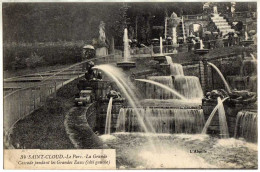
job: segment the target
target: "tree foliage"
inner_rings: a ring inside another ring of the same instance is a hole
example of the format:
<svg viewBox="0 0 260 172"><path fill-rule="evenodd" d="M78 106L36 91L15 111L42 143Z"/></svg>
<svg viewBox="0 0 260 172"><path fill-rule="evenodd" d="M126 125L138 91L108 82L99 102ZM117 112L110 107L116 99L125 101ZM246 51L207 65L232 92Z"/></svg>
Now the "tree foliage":
<svg viewBox="0 0 260 172"><path fill-rule="evenodd" d="M100 21L104 21L106 25L106 32L107 38L115 37L116 44L121 44L123 39L123 31L125 27L132 28L132 35L135 36L136 22L137 20L137 37L143 41L146 41L151 35L152 26L164 26L164 18L166 14L170 15L174 11L178 16L183 15L190 15L202 13L202 2L166 2L146 3L142 2L134 3L129 2L127 3L120 2L116 3L97 3L89 2L87 3L3 3L3 35L4 43L9 42L47 42L87 40L91 40L94 38L98 38L98 28ZM246 11L249 7L248 2L238 2L236 11ZM251 3L250 8L255 10L256 4Z"/></svg>

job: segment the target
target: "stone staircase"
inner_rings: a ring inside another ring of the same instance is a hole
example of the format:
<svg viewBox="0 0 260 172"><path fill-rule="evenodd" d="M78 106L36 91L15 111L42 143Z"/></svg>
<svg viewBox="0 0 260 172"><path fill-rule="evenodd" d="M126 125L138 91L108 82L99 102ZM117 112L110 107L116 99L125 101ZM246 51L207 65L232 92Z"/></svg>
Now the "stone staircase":
<svg viewBox="0 0 260 172"><path fill-rule="evenodd" d="M236 30L232 29L231 28L231 27L226 20L227 19L225 19L221 16L218 15L220 14L213 14L215 15L211 17L211 19L219 30L224 34L226 34L230 32L234 32Z"/></svg>

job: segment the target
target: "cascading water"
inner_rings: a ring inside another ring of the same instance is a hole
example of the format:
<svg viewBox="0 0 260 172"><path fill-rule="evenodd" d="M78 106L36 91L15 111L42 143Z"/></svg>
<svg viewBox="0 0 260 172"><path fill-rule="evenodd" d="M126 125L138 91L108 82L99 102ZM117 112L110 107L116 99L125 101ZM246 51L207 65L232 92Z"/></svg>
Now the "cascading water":
<svg viewBox="0 0 260 172"><path fill-rule="evenodd" d="M227 97L221 100L219 97L217 99L218 103L211 113L207 121L206 122L204 127L202 131L202 134L206 134L207 132L207 130L217 110L218 110L219 117L220 133L221 131L220 136L223 138L228 138L229 136L227 124L226 120L225 111L223 106L223 102L229 98Z"/></svg>
<svg viewBox="0 0 260 172"><path fill-rule="evenodd" d="M129 103L133 108L137 114L138 122L145 132L154 132L153 128L148 121L145 125L144 123L140 116L143 116L136 110L137 108L137 103L138 105L140 104L138 99L137 98L137 97L132 90L134 86L128 81L127 81L125 76L123 75L122 71L118 70L119 69L110 65L98 65L93 68L95 69L99 69L101 70L114 80L116 84L127 99ZM150 130L148 130L146 124L149 125Z"/></svg>
<svg viewBox="0 0 260 172"><path fill-rule="evenodd" d="M126 27L124 30L124 35L123 39L124 45L124 61L129 61L130 56L129 45L128 32Z"/></svg>
<svg viewBox="0 0 260 172"><path fill-rule="evenodd" d="M156 132L157 133L200 133L204 124L204 117L202 109L175 109L155 108L151 108L147 107L145 108L140 108L136 109L144 116L140 117L145 121L150 121ZM137 122L137 118L135 112L132 108L121 108L120 110L119 117L117 121L117 127L116 132L142 132L142 129Z"/></svg>
<svg viewBox="0 0 260 172"><path fill-rule="evenodd" d="M147 78L150 80L140 79L135 79L142 82L147 82L146 87L146 98L151 99L151 98L156 99L172 99L172 98L177 96L178 98L185 99L185 98L176 91L173 88L173 81L171 76L152 76Z"/></svg>
<svg viewBox="0 0 260 172"><path fill-rule="evenodd" d="M147 87L146 92L146 96L149 100L149 98L158 99L180 99L178 98L185 99L202 99L203 97L203 92L198 78L194 76L175 76L175 78L173 82L171 76L154 76L147 78L150 80L140 79L136 79L136 80L150 83ZM161 89L154 86L156 86L163 88Z"/></svg>
<svg viewBox="0 0 260 172"><path fill-rule="evenodd" d="M183 68L181 64L173 63L171 56L165 56L166 58L167 64L171 65L170 66L170 69L171 75L176 76L176 75L180 75L184 76Z"/></svg>
<svg viewBox="0 0 260 172"><path fill-rule="evenodd" d="M194 76L175 76L174 79L174 89L176 90L182 95L186 98L189 99L202 99L203 97L203 93L199 80L199 78Z"/></svg>
<svg viewBox="0 0 260 172"><path fill-rule="evenodd" d="M217 72L221 78L225 86L228 93L231 93L231 91L230 87L227 82L220 70L217 68L218 67L213 64L209 62L207 63L214 68Z"/></svg>
<svg viewBox="0 0 260 172"><path fill-rule="evenodd" d="M218 104L220 104L218 109L219 119L220 130L221 138L229 138L229 134L228 129L226 118L224 107L222 102L220 98L219 97L217 98Z"/></svg>
<svg viewBox="0 0 260 172"><path fill-rule="evenodd" d="M108 104L107 111L106 121L105 130L105 134L110 135L111 133L111 113L112 109L113 97L111 97Z"/></svg>
<svg viewBox="0 0 260 172"><path fill-rule="evenodd" d="M258 133L257 126L257 116L258 116L256 112L245 111L242 111L238 112L236 120L235 132L234 137L237 138L241 137L247 140L248 141L253 142L257 142L257 137Z"/></svg>

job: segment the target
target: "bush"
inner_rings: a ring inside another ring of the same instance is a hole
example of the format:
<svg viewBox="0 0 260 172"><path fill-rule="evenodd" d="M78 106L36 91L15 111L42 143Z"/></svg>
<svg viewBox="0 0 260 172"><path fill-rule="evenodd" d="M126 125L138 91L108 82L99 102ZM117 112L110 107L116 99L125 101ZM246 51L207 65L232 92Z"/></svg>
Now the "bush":
<svg viewBox="0 0 260 172"><path fill-rule="evenodd" d="M34 68L38 66L42 66L45 62L46 61L42 58L44 57L38 56L35 52L33 53L32 53L30 57L25 59L26 66L30 68Z"/></svg>
<svg viewBox="0 0 260 172"><path fill-rule="evenodd" d="M70 64L82 61L81 58L82 48L85 42L56 42L54 43L45 43L23 44L24 43L17 44L13 43L9 44L4 44L3 50L4 56L4 62L3 64L4 70L15 68L25 68L27 65L31 67L36 67L46 65L51 66L49 65L64 64ZM18 61L16 60L16 56L20 60ZM27 60L27 64L26 62L25 58Z"/></svg>

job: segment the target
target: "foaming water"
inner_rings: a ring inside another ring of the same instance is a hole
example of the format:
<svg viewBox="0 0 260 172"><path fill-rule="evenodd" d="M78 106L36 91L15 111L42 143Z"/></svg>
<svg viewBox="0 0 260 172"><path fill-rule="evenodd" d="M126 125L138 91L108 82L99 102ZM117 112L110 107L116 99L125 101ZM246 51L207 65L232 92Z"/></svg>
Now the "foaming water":
<svg viewBox="0 0 260 172"><path fill-rule="evenodd" d="M111 97L108 104L107 111L106 121L105 130L105 134L110 135L111 133L111 113L112 109L113 97Z"/></svg>
<svg viewBox="0 0 260 172"><path fill-rule="evenodd" d="M148 107L144 108L140 108L136 109L144 116L141 116L144 122L149 121L154 128L156 133L200 133L205 123L203 111L200 109L175 109L155 108L151 108ZM132 108L121 108L119 114L116 131L119 132L143 132L137 121L137 118L135 112Z"/></svg>
<svg viewBox="0 0 260 172"><path fill-rule="evenodd" d="M207 63L214 68L217 72L221 78L225 86L228 93L231 93L231 91L230 87L227 82L220 70L217 68L218 67L213 64L209 62Z"/></svg>
<svg viewBox="0 0 260 172"><path fill-rule="evenodd" d="M169 147L168 145L164 145L167 146L164 150L158 153L156 151L156 153L152 151L147 148L145 148L138 153L138 158L145 162L145 167L148 168L214 168L214 166L209 164L204 160L198 156L194 155L191 154L184 150L176 146L173 146ZM142 165L138 168L142 169Z"/></svg>
<svg viewBox="0 0 260 172"><path fill-rule="evenodd" d="M116 137L113 135L108 135L104 134L106 135L102 135L98 137L104 142L115 140L116 140Z"/></svg>
<svg viewBox="0 0 260 172"><path fill-rule="evenodd" d="M241 137L248 141L255 142L257 142L257 137L258 133L257 126L257 113L255 112L245 111L241 111L239 112L238 112L236 120L235 132L234 136L235 138L239 138Z"/></svg>
<svg viewBox="0 0 260 172"><path fill-rule="evenodd" d="M244 141L232 138L228 139L219 139L215 137L210 137L209 135L195 134L176 134L154 133L147 133L135 132L129 133L125 132L123 133L112 133L117 138L105 143L109 146L117 150L117 156L119 160L117 167L120 169L136 169L169 168L225 168L229 169L232 168L250 169L258 167L257 156L257 144L248 143ZM155 150L152 150L149 145L147 138L154 140L156 140L155 145ZM157 147L162 147L165 149L156 152Z"/></svg>
<svg viewBox="0 0 260 172"><path fill-rule="evenodd" d="M175 90L171 88L170 87L155 81L144 79L136 79L137 81L146 82L160 87L168 91L176 96L181 99L184 99L185 101L186 98L180 94Z"/></svg>
<svg viewBox="0 0 260 172"><path fill-rule="evenodd" d="M225 137L224 138L228 137L228 131L226 121L227 120L223 118L226 118L225 114L225 110L223 114L223 108L222 110L223 102L228 99L228 97L227 97L221 100L218 96L218 103L211 113L207 121L206 122L204 127L202 131L202 134L206 134L207 132L207 130L217 110L219 110L219 116L222 116L218 118L221 120L219 120L220 124L221 122L220 127L225 127L220 129L221 133L221 137ZM223 116L225 117L222 117ZM225 124L222 124L223 123Z"/></svg>

